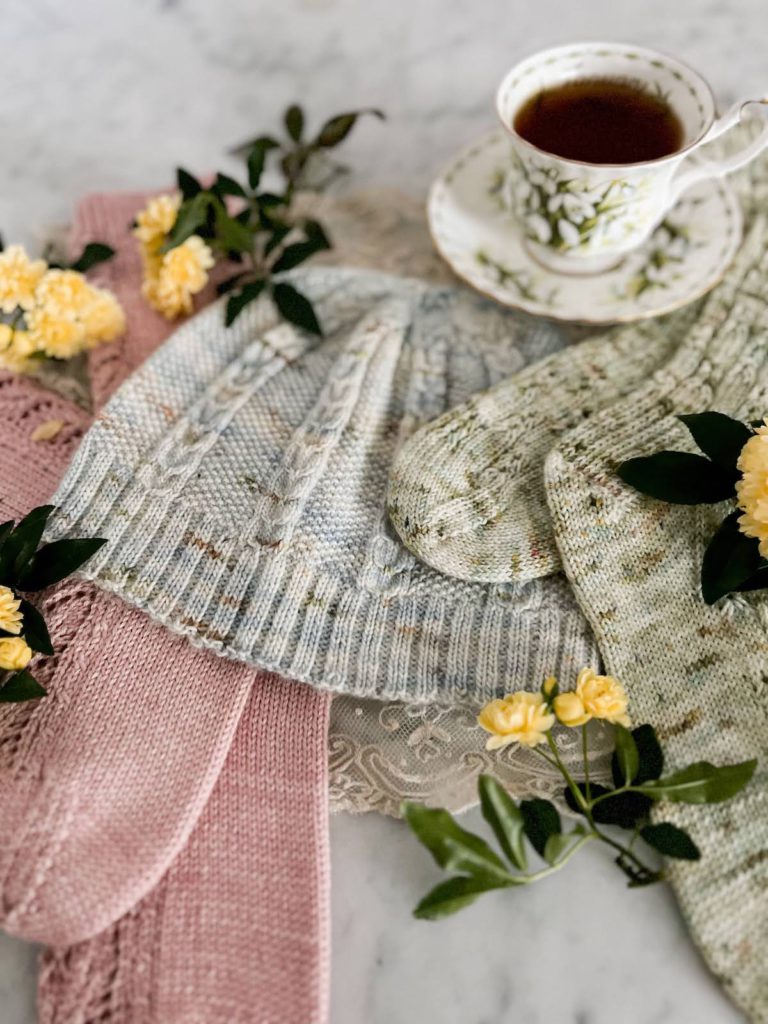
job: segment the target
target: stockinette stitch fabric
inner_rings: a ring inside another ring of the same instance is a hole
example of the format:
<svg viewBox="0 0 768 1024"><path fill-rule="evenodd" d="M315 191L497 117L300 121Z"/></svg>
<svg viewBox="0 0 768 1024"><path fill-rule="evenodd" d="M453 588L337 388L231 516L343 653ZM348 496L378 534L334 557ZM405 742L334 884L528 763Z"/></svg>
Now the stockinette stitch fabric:
<svg viewBox="0 0 768 1024"><path fill-rule="evenodd" d="M318 269L293 273L290 280L313 301L326 334L322 341L280 320L267 298L248 307L231 328L224 328L222 304L215 304L186 324L117 391L88 433L54 500L60 507L51 536L83 534L107 537L106 546L84 567L84 576L150 614L153 619L197 644L246 663L336 692L410 700L482 701L507 689L512 678L528 683L556 671L568 674L594 658L594 643L562 578L491 587L453 582L420 564L391 533L385 510L386 480L395 451L416 427L454 403L453 394L487 386L497 350L520 346L527 362L561 346L558 330L494 308L482 298L370 272Z"/></svg>
<svg viewBox="0 0 768 1024"><path fill-rule="evenodd" d="M50 693L44 700L0 707L0 901L3 927L15 934L54 944L57 969L44 972L44 1012L70 1024L94 1019L92 993L100 992L99 1017L119 1004L121 1021L192 1021L191 1003L231 1007L230 1020L325 1020L328 970L327 697L191 647L123 602L83 581L67 580L44 597L44 608L57 653L33 669ZM50 497L91 418L85 412L27 380L0 373L2 513L16 518ZM108 376L92 365L94 392L106 394L131 365L170 329L139 299L140 274L128 228L145 195L87 199L78 209L73 250L97 236L120 250L102 283L111 288L113 274L121 283L129 334L113 346ZM33 443L34 428L55 418L65 425L52 441ZM178 857L205 806L205 825L179 861ZM233 943L243 969L236 978L224 962ZM160 993L147 1008L131 1000L133 991ZM208 799L224 762L238 766L219 781L213 803ZM189 971L199 956L207 957L205 971ZM295 939L293 921L302 920L303 942ZM283 764L298 743L303 757ZM247 724L237 729L245 707ZM249 785L248 766L257 774Z"/></svg>
<svg viewBox="0 0 768 1024"><path fill-rule="evenodd" d="M701 598L699 584L703 551L730 506L671 506L641 495L619 481L615 469L622 460L666 449L697 450L676 415L714 409L748 422L768 414L768 255L764 222L757 222L725 287L713 294L703 314L670 363L630 397L566 436L546 462L546 489L556 538L565 569L597 638L608 669L626 683L635 720L654 724L666 745L669 771L702 758L718 764L758 758L758 772L745 790L727 803L702 807L665 803L659 814L690 831L703 853L698 863L672 862L669 871L688 924L708 963L733 998L754 1021L768 1022L768 598L765 591L729 596L709 608Z"/></svg>

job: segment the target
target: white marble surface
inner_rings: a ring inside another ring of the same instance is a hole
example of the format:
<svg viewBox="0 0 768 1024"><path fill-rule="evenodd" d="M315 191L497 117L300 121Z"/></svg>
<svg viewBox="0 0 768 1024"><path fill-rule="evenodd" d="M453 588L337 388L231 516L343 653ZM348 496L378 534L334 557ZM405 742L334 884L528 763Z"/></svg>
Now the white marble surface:
<svg viewBox="0 0 768 1024"><path fill-rule="evenodd" d="M6 239L31 240L44 223L69 219L76 196L89 190L162 185L178 162L200 171L226 165L224 147L269 126L286 103L299 97L316 117L355 105L380 105L389 113L388 124L363 124L345 151L358 184L391 183L422 193L435 169L452 150L493 124L491 93L504 70L528 51L572 39L604 38L650 45L678 55L706 73L721 101L763 93L768 85L766 0L647 0L635 4L616 0L472 0L152 0L2 0L0 21L3 87L0 91L0 228ZM439 1019L444 1024L732 1024L742 1018L729 1006L689 942L669 891L627 891L597 851L588 851L568 872L533 890L490 897L452 921L431 925L410 920L409 908L437 876L432 864L397 822L371 817L333 821L334 945L332 1024L412 1024ZM32 950L0 935L0 1024L30 1024L34 1020Z"/></svg>

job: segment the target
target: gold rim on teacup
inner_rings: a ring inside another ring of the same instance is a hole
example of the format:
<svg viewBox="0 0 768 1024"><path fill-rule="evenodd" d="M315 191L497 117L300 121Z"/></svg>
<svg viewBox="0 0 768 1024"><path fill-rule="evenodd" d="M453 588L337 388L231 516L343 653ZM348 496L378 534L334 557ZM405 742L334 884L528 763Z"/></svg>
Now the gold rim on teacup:
<svg viewBox="0 0 768 1024"><path fill-rule="evenodd" d="M496 103L499 118L511 141L512 163L503 190L504 202L520 222L530 256L550 270L570 274L601 274L644 243L685 191L705 178L722 177L745 165L768 146L768 125L750 144L728 158L717 161L701 161L696 151L738 123L751 103L767 103L766 98L740 100L718 120L712 90L700 74L678 60L646 48L614 43L587 42L556 47L530 56L510 71L499 86ZM683 131L682 145L674 152L655 159L626 164L601 164L563 158L534 146L514 129L515 116L528 99L544 89L575 79L599 77L634 81L663 98L679 118Z"/></svg>

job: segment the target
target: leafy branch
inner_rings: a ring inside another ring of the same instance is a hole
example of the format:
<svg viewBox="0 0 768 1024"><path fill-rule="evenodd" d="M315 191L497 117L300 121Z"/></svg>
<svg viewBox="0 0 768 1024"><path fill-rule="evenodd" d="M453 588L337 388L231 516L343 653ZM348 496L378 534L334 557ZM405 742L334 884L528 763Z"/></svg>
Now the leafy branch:
<svg viewBox="0 0 768 1024"><path fill-rule="evenodd" d="M305 136L305 114L295 103L286 110L283 119L285 138L262 134L234 150L245 161L245 174L242 181L220 172L208 188L182 167L177 170L177 183L183 199L173 226L161 251L168 252L194 235L203 239L217 255L239 266L236 272L218 285L219 294L228 294L225 316L227 326L233 323L245 308L265 293L270 295L282 317L312 334L323 334L311 302L290 283L272 278L296 267L318 253L331 248L331 241L323 226L316 219L298 216L293 211L294 192L304 184L311 162L343 142L362 115L385 116L374 108L332 116L309 140ZM262 187L262 180L271 163L283 181L276 191Z"/></svg>
<svg viewBox="0 0 768 1024"><path fill-rule="evenodd" d="M38 608L31 602L28 595L41 591L59 582L79 569L106 541L102 539L67 539L41 545L41 539L49 518L55 507L47 505L35 508L19 522L10 521L0 524L0 589L5 600L5 607L21 614L21 622L13 629L0 629L0 703L16 703L46 696L45 690L24 665L15 671L3 669L2 656L13 653L13 660L28 660L33 652L48 656L55 653L46 623ZM3 619L3 625L11 625ZM15 645L11 652L9 644Z"/></svg>
<svg viewBox="0 0 768 1024"><path fill-rule="evenodd" d="M463 829L447 811L409 802L402 804L402 813L414 834L444 871L459 872L430 891L415 907L414 917L435 920L463 909L485 892L533 884L563 869L573 856L590 842L600 842L613 850L617 867L626 875L630 887L646 886L664 879L664 870L650 865L633 849L637 840L666 857L692 861L700 859L700 851L686 831L669 822L650 822L652 805L662 801L696 804L721 802L731 798L749 783L757 765L755 760L719 767L701 761L664 777L664 757L654 728L644 724L631 731L617 724L611 768L614 786L610 787L589 782L587 766L587 727L582 725L585 778L577 782L563 764L551 734L547 734L549 752L533 748L560 771L566 783L564 797L569 807L584 819L566 831L555 805L541 798L516 802L492 776L481 775L477 783L482 813L500 847L499 853L482 837ZM618 839L604 828L611 825L630 832L629 842ZM537 855L541 866L529 868L531 854Z"/></svg>

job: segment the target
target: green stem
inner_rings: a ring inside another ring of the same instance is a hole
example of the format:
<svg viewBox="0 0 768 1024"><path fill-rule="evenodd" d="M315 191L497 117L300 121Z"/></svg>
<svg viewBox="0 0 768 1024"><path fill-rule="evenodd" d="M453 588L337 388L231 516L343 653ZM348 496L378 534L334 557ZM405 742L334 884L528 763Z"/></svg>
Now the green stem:
<svg viewBox="0 0 768 1024"><path fill-rule="evenodd" d="M532 882L538 881L555 873L560 870L575 854L575 853L587 843L599 837L597 834L589 832L580 837L555 864L551 865L546 868L527 876L516 876L525 878L525 884Z"/></svg>
<svg viewBox="0 0 768 1024"><path fill-rule="evenodd" d="M563 763L550 732L547 732L547 742L554 756L557 766L565 779L578 805L585 812L592 825L591 817L589 814L589 807L582 793L576 785L572 777Z"/></svg>
<svg viewBox="0 0 768 1024"><path fill-rule="evenodd" d="M584 766L585 794L587 803L591 805L591 795L589 769L588 756L588 746L587 723L582 724L582 751Z"/></svg>

